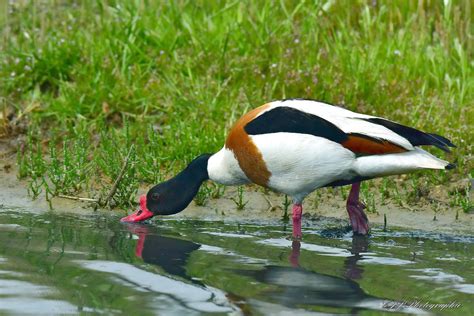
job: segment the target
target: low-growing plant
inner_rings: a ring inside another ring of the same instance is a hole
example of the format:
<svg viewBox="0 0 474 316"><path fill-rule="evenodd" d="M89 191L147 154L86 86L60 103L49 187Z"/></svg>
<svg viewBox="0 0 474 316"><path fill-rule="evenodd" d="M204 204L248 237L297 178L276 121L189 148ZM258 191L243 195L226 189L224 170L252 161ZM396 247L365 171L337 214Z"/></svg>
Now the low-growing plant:
<svg viewBox="0 0 474 316"><path fill-rule="evenodd" d="M452 197L451 201L451 205L452 207L457 206L459 207L466 213L472 212L474 209L474 203L470 198L470 190L468 186L465 187L461 189L455 188L454 192L450 193L451 197Z"/></svg>
<svg viewBox="0 0 474 316"><path fill-rule="evenodd" d="M224 185L222 185L215 183L211 183L210 194L213 199L217 199L223 196L224 193L226 188Z"/></svg>
<svg viewBox="0 0 474 316"><path fill-rule="evenodd" d="M64 194L72 194L81 191L90 174L91 165L87 158L89 151L89 145L84 135L80 135L71 139L67 138L61 142L59 153L54 141L50 141L49 152L49 161L47 169L48 178L52 185L52 191L53 195Z"/></svg>
<svg viewBox="0 0 474 316"><path fill-rule="evenodd" d="M385 203L387 198L391 197L390 196L389 184L390 180L389 178L383 178L380 182L379 190L380 194L380 202L383 206ZM393 182L392 180L392 184L393 186Z"/></svg>
<svg viewBox="0 0 474 316"><path fill-rule="evenodd" d="M208 200L211 195L212 190L208 184L207 183L203 183L199 189L199 190L194 199L195 204L199 206L205 206Z"/></svg>
<svg viewBox="0 0 474 316"><path fill-rule="evenodd" d="M248 203L250 201L245 201L244 198L244 191L243 186L239 186L237 189L237 197L232 197L231 199L235 204L238 210L243 210Z"/></svg>
<svg viewBox="0 0 474 316"><path fill-rule="evenodd" d="M343 186L341 186L339 191L340 191L341 196L343 200L347 200L348 196L348 185L347 187Z"/></svg>
<svg viewBox="0 0 474 316"><path fill-rule="evenodd" d="M282 205L283 211L282 219L285 223L286 222L289 220L289 211L288 213L289 207L292 203L291 201L285 193L284 198Z"/></svg>
<svg viewBox="0 0 474 316"><path fill-rule="evenodd" d="M375 194L370 189L371 182L367 181L365 181L361 183L360 190L361 200L365 202L364 203L366 207L366 211L370 213L376 213L375 200Z"/></svg>
<svg viewBox="0 0 474 316"><path fill-rule="evenodd" d="M393 187L393 192L394 194L392 195L395 200L395 201L399 206L403 206L403 197L400 192L400 191L396 182L395 181Z"/></svg>

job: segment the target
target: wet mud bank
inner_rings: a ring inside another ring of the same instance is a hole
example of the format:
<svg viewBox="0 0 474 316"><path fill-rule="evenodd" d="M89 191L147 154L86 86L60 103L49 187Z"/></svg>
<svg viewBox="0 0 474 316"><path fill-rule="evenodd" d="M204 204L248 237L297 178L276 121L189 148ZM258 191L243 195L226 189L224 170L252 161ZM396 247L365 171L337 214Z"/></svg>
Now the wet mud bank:
<svg viewBox="0 0 474 316"><path fill-rule="evenodd" d="M249 201L242 210L238 210L232 198L236 196L236 188L232 187L226 189L222 197L215 199L208 199L204 206L198 206L194 201L182 212L170 217L170 219L194 219L214 221L278 223L282 221L284 213L283 196L272 192L266 192L255 186L248 186L244 192L245 200ZM446 207L435 210L430 206L411 206L401 207L392 203L387 203L383 205L376 205L376 212L366 212L372 227L384 228L385 223L387 229L405 228L406 229L458 234L474 234L474 215ZM15 208L30 209L34 213L43 212L74 213L85 214L94 212L93 205L87 202L58 198L52 200L52 211L42 194L34 201L28 195L26 181L19 180L16 175L15 162L11 159L0 159L0 208ZM303 229L327 229L342 227L349 225L344 199L339 195L332 196L325 192L315 204L314 197L310 197L304 202ZM133 210L110 210L98 209L99 213L112 213L122 216ZM141 188L137 197L146 192L147 188ZM291 216L291 204L288 208L288 215Z"/></svg>

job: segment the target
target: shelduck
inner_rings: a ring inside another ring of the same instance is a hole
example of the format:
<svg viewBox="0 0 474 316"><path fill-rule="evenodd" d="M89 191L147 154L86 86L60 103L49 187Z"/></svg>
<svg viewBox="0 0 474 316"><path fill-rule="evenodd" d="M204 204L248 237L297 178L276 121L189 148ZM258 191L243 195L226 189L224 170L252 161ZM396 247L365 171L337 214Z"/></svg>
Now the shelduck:
<svg viewBox="0 0 474 316"><path fill-rule="evenodd" d="M406 173L422 169L452 169L454 165L438 158L418 147L424 145L433 145L449 153L449 147L455 147L453 143L444 137L414 129L383 118L353 112L340 107L311 100L292 99L272 102L254 109L241 117L231 129L221 150L213 154L203 154L194 159L184 170L174 177L153 187L140 200L140 209L135 213L123 218L123 222L139 222L156 215L170 215L184 210L196 194L201 184L208 179L224 185L240 185L252 183L289 195L293 200L293 237L297 239L301 238L301 219L303 210L302 203L306 196L318 188L333 186L352 185L346 206L354 234L366 235L369 231L368 219L364 211L365 206L359 199L360 182L366 180L384 176Z"/></svg>

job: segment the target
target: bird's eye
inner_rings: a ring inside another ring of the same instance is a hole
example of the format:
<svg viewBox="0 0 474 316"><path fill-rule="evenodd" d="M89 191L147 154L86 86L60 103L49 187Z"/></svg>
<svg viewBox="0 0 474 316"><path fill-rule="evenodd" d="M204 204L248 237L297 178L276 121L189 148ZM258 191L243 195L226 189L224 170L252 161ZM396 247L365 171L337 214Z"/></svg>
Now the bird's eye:
<svg viewBox="0 0 474 316"><path fill-rule="evenodd" d="M156 193L156 192L152 194L151 198L156 201L157 200L158 200L160 195L158 194L160 193Z"/></svg>

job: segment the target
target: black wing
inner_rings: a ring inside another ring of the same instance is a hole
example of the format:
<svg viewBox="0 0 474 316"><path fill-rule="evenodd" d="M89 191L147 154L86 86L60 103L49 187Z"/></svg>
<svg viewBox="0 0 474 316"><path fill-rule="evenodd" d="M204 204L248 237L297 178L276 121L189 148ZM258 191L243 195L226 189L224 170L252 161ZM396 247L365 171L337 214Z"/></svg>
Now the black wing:
<svg viewBox="0 0 474 316"><path fill-rule="evenodd" d="M285 107L277 107L262 114L247 124L244 128L248 135L256 135L282 132L308 134L329 139L330 140L338 143L342 143L348 139L348 135L345 133L335 125L318 116L314 115L289 107Z"/></svg>
<svg viewBox="0 0 474 316"><path fill-rule="evenodd" d="M428 145L432 145L437 147L446 152L450 151L448 147L456 147L453 143L446 138L442 136L435 134L427 133L390 121L379 118L370 118L365 120L375 124L381 125L389 129L403 137L407 139L413 146Z"/></svg>

